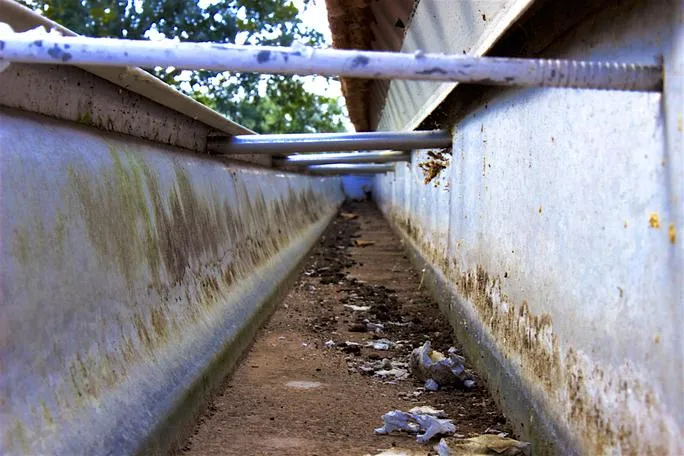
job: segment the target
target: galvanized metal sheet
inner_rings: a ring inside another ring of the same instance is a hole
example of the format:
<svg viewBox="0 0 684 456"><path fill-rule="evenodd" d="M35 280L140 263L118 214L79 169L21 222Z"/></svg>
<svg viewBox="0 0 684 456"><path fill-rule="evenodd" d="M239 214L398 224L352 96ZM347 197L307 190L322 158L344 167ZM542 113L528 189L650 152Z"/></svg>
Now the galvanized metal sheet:
<svg viewBox="0 0 684 456"><path fill-rule="evenodd" d="M486 102L457 124L451 165L446 171L449 181L448 202L441 198L443 188L419 184L420 169L375 178L381 208L434 269L444 304L471 354L489 353L500 370L487 372L517 430L535 442L535 454L683 453L681 437L684 426L684 385L680 373L684 370L682 324L684 320L681 221L683 172L681 146L682 90L680 80L667 85L664 94L529 89L491 93ZM663 0L606 9L574 29L546 53L560 57L602 60L627 58L648 64L666 55L666 66L675 76L682 71L682 3ZM441 239L448 229L446 255Z"/></svg>
<svg viewBox="0 0 684 456"><path fill-rule="evenodd" d="M533 2L533 0L461 0L456 2L449 0L426 0L419 3L403 42L401 51L412 53L418 51L479 56L484 55L498 39ZM392 81L385 102L385 106L377 127L378 130L413 130L443 101L456 85L452 83L405 81Z"/></svg>
<svg viewBox="0 0 684 456"><path fill-rule="evenodd" d="M11 110L0 110L1 275L0 328L0 420L3 424L0 445L1 454L129 454L146 450L151 445L163 452L174 438L152 439L181 407L189 407L182 419L191 420L194 408L186 403L193 386L203 395L217 369L223 371L238 357L236 342L262 318L265 304L319 235L343 197L339 179L304 176L244 167L228 166L174 149Z"/></svg>

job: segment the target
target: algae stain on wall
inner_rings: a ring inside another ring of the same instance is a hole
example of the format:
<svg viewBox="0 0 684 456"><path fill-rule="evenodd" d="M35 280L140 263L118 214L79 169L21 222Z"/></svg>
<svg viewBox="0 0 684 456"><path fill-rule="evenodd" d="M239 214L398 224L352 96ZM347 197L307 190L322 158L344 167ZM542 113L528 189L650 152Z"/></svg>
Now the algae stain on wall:
<svg viewBox="0 0 684 456"><path fill-rule="evenodd" d="M201 191L181 164L174 163L171 182L163 182L156 169L131 152L110 147L112 166L98 171L96 175L72 167L69 171L70 183L77 198L88 236L104 268L114 266L131 288L140 285L141 280L148 280L147 287L154 292L147 301L131 305L135 311L130 320L121 322L119 351L99 358L120 368L90 369L117 373L125 370L125 365L140 359L145 353L138 352L141 346L147 354L181 336L180 328L209 317L207 312L228 293L235 281L247 276L290 242L296 235L331 209L311 188L298 192L290 189L287 194L267 202L262 192L247 188L241 179L232 179L229 188ZM95 383L83 369L71 370L86 380L72 382L77 388ZM102 380L114 381L108 373Z"/></svg>

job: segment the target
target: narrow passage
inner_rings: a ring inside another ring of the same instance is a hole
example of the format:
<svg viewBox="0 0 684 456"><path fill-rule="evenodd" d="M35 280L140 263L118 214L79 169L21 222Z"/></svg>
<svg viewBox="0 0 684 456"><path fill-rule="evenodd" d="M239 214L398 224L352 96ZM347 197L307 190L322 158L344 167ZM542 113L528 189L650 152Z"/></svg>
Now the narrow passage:
<svg viewBox="0 0 684 456"><path fill-rule="evenodd" d="M374 429L382 426L382 415L397 408L406 411L426 404L442 411L455 423L457 437L507 433L511 430L477 374L468 369L466 373L475 383L471 389L451 387L432 392L423 390L424 382L404 375L411 351L429 339L433 348L445 354L450 347L460 349L446 320L421 284L421 275L411 265L400 241L373 203L348 203L337 216L309 257L295 286L275 311L232 376L227 379L183 449L184 455L373 455L384 449L398 448L421 451L415 454L436 454L433 449L439 437L422 446L416 442L416 436L396 431L388 435L374 435Z"/></svg>

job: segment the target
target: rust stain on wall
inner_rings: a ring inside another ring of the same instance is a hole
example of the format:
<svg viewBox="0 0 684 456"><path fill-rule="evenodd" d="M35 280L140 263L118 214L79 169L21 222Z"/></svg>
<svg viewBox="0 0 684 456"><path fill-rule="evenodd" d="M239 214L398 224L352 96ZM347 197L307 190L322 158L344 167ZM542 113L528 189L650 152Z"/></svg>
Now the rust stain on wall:
<svg viewBox="0 0 684 456"><path fill-rule="evenodd" d="M472 305L478 323L494 341L509 368L518 373L523 383L541 403L549 417L567 427L578 448L588 454L604 454L618 451L627 455L656 455L667 454L682 444L677 440L678 428L673 417L642 375L636 373L630 364L604 367L595 363L586 355L567 345L562 348L549 314L533 314L527 301L515 303L502 291L502 278L490 275L480 264L469 271L462 271L428 242L430 236L394 208L389 208L390 219L414 242L426 260L437 267L445 275L461 297ZM544 449L536 448L543 454Z"/></svg>

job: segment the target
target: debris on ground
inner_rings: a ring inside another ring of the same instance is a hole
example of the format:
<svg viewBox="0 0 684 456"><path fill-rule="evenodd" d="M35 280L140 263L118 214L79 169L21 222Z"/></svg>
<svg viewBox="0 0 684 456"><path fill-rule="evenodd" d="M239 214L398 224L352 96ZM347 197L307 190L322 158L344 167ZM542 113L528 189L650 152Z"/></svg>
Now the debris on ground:
<svg viewBox="0 0 684 456"><path fill-rule="evenodd" d="M375 241L366 240L360 239L354 239L353 244L358 247L363 247L370 246L375 244Z"/></svg>
<svg viewBox="0 0 684 456"><path fill-rule="evenodd" d="M344 308L351 310L354 312L366 312L370 310L372 306L359 306L347 304L346 305L345 303Z"/></svg>
<svg viewBox="0 0 684 456"><path fill-rule="evenodd" d="M363 322L365 325L367 330L373 332L378 333L383 331L384 329L384 325L380 323L375 323L371 322L367 319L366 318Z"/></svg>
<svg viewBox="0 0 684 456"><path fill-rule="evenodd" d="M429 391L434 392L439 390L439 385L434 379L430 378L428 378L425 382L425 383L424 387L426 391Z"/></svg>
<svg viewBox="0 0 684 456"><path fill-rule="evenodd" d="M423 395L425 391L425 387L419 387L421 388L417 388L415 391L409 392L400 392L398 395L400 398L412 401L418 401L418 398Z"/></svg>
<svg viewBox="0 0 684 456"><path fill-rule="evenodd" d="M381 416L392 409L418 413L414 408L428 405L445 412L446 418L452 419L457 433L445 437L445 441L454 452L456 440L498 430L513 435L513 430L475 372L467 371L477 383L472 389L443 387L436 392L426 392L423 382L409 373L411 351L429 339L432 348L446 354L450 346L459 347L452 328L424 287L418 288L421 272L412 267L409 257L394 233L375 207L367 204L346 204L343 211L360 215L357 219L347 220L338 214L304 264L304 273L255 339L246 356L216 395L215 401L184 447L184 456L232 455L257 454L268 456L291 454L377 454L381 449L393 447L395 451L380 454L434 455L433 445L441 438L436 436L427 444L417 443L416 433L394 432L388 436L375 435L372 430L382 424ZM387 350L376 350L366 344L383 338L398 344ZM354 248L353 239L373 239L377 244L364 248ZM321 386L302 389L289 381L319 382ZM348 309L344 304L370 308L364 311ZM421 410L439 420L443 415ZM359 332L348 329L364 327L368 330ZM244 417L244 410L251 410L248 421Z"/></svg>
<svg viewBox="0 0 684 456"><path fill-rule="evenodd" d="M368 453L364 456L429 456L425 451L407 449L394 447L389 449L379 450L380 452L372 455Z"/></svg>
<svg viewBox="0 0 684 456"><path fill-rule="evenodd" d="M500 437L507 437L509 434L498 429L490 427L488 427L484 432L484 434L492 434L496 435Z"/></svg>
<svg viewBox="0 0 684 456"><path fill-rule="evenodd" d="M376 350L389 350L389 349L401 344L396 343L391 341L383 338L373 341L367 343L366 346L370 347Z"/></svg>
<svg viewBox="0 0 684 456"><path fill-rule="evenodd" d="M345 212L341 212L340 215L343 219L348 220L358 219L359 215L355 213Z"/></svg>
<svg viewBox="0 0 684 456"><path fill-rule="evenodd" d="M467 373L464 365L465 359L457 354L453 347L448 350L448 358L438 351L432 349L429 339L420 347L413 350L410 359L410 365L411 373L419 380L425 381L425 388L430 391L435 391L444 386L456 386L466 388L473 388L474 382Z"/></svg>
<svg viewBox="0 0 684 456"><path fill-rule="evenodd" d="M426 443L435 436L455 433L456 428L451 419L438 418L432 415L428 414L406 412L399 410L394 410L385 414L382 418L384 423L382 427L375 429L375 433L381 435L385 435L390 433L395 430L399 430L417 434L416 441L420 443Z"/></svg>
<svg viewBox="0 0 684 456"><path fill-rule="evenodd" d="M465 439L442 438L439 443L435 446L435 450L439 456L472 456L489 455L512 456L527 456L531 455L531 445L530 443L489 434L485 434Z"/></svg>
<svg viewBox="0 0 684 456"><path fill-rule="evenodd" d="M452 454L451 450L448 445L445 439L443 437L439 442L434 448L438 455L439 456L451 456Z"/></svg>
<svg viewBox="0 0 684 456"><path fill-rule="evenodd" d="M408 364L384 358L382 360L374 362L367 362L358 367L358 369L362 374L375 376L383 380L402 380L409 377Z"/></svg>
<svg viewBox="0 0 684 456"><path fill-rule="evenodd" d="M361 348L362 348L361 344L355 342L345 341L337 344L337 347L340 348L345 353L351 354L358 355L361 353Z"/></svg>
<svg viewBox="0 0 684 456"><path fill-rule="evenodd" d="M436 409L430 406L420 406L409 409L409 413L418 414L425 414L433 416L437 418L446 418L447 416L445 411Z"/></svg>

